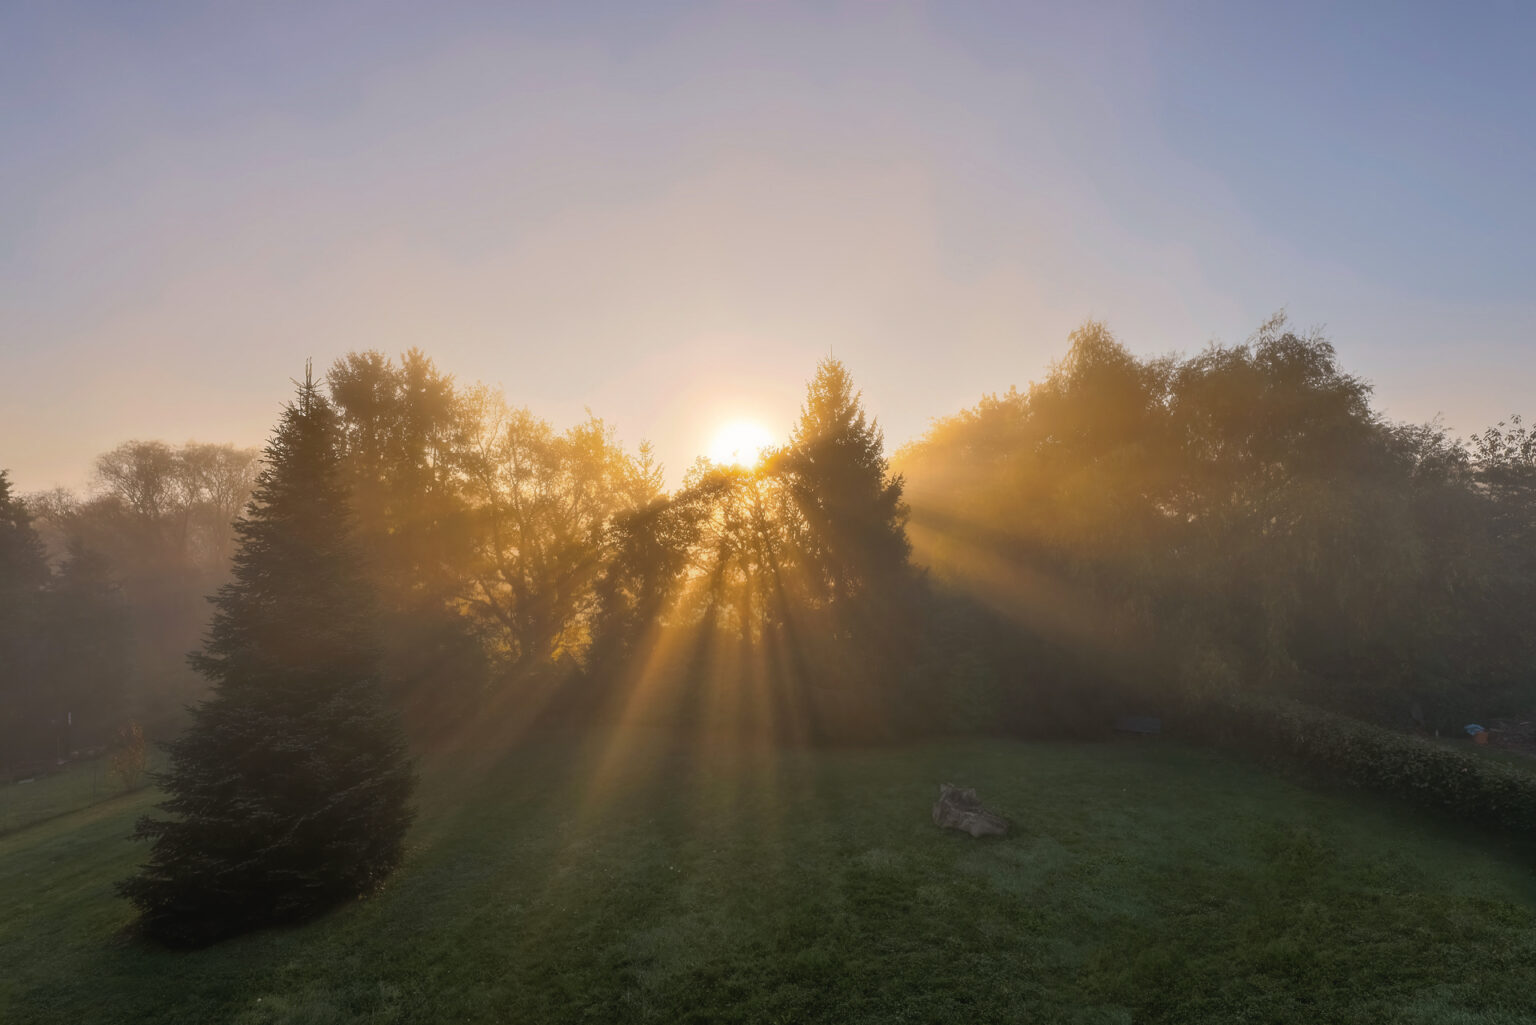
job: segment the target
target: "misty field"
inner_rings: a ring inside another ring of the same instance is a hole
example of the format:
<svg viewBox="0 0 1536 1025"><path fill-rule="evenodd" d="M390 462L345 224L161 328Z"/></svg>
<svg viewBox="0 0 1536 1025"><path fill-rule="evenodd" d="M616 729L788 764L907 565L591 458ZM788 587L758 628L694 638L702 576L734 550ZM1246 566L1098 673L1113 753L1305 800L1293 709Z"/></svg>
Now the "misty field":
<svg viewBox="0 0 1536 1025"><path fill-rule="evenodd" d="M965 740L893 750L787 752L644 736L600 742L549 741L497 758L440 758L425 765L407 863L381 894L301 927L262 931L198 952L171 952L125 937L132 910L110 892L144 852L124 839L150 792L116 799L0 837L0 1021L25 1022L404 1022L1201 1021L1528 1022L1536 977L1536 883L1530 851L1372 799L1319 793L1212 754L1165 743L1063 744ZM972 784L1016 825L1009 837L979 841L934 828L927 815L937 783Z"/></svg>

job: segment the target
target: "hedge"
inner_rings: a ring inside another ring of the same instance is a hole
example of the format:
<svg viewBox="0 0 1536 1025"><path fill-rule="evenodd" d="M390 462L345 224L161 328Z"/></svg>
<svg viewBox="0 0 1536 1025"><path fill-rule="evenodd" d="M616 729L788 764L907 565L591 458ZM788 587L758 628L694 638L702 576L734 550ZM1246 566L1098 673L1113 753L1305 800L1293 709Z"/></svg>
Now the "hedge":
<svg viewBox="0 0 1536 1025"><path fill-rule="evenodd" d="M1207 701L1188 711L1183 724L1197 738L1269 760L1320 772L1332 781L1401 797L1417 805L1522 836L1536 837L1536 763L1530 771L1418 737L1404 734L1288 700L1242 696Z"/></svg>

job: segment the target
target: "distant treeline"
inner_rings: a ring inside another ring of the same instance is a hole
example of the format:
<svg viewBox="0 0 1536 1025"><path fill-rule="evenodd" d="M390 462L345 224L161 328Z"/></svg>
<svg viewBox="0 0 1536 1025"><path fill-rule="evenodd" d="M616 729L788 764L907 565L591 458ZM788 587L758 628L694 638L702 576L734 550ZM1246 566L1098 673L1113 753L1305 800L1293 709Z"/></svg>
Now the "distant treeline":
<svg viewBox="0 0 1536 1025"><path fill-rule="evenodd" d="M210 610L206 599L228 576L233 535L231 525L250 495L257 453L224 445L189 444L176 449L159 442L129 442L98 458L92 496L84 498L59 490L19 500L0 471L0 771L24 772L76 750L105 747L130 720L170 727L179 720L181 706L198 694L202 686L186 665L186 654L198 643Z"/></svg>
<svg viewBox="0 0 1536 1025"><path fill-rule="evenodd" d="M1428 729L1532 709L1536 638L1528 611L1536 597L1536 439L1517 419L1462 442L1435 426L1390 424L1371 408L1369 386L1342 371L1327 340L1292 333L1277 319L1246 344L1157 359L1135 358L1100 325L1085 325L1045 379L944 419L890 460L845 367L829 359L819 367L791 436L752 469L697 463L670 494L647 445L629 451L597 417L562 431L482 385L460 386L422 354L351 353L329 369L326 392L340 418L347 489L378 606L389 690L417 734L435 736L500 718L725 720L795 739L871 738L934 730L1060 730L1131 705L1150 710L1204 694L1252 691L1295 698L1399 726ZM0 664L5 667L0 761L15 765L102 743L129 717L165 736L202 685L182 661L206 627L209 595L227 578L233 521L253 486L256 452L219 446L131 442L101 457L90 497L53 493L18 499L0 477Z"/></svg>

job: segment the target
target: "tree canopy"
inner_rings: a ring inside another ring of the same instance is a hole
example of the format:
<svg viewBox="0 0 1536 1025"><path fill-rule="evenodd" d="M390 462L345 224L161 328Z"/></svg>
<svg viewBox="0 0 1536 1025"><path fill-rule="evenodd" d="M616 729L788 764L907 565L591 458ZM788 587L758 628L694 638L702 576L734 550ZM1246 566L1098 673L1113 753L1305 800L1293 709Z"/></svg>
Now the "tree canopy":
<svg viewBox="0 0 1536 1025"><path fill-rule="evenodd" d="M1249 691L1287 695L1393 724L1424 728L1531 709L1536 632L1522 612L1536 595L1536 437L1517 416L1462 441L1435 424L1392 424L1373 408L1370 385L1347 371L1331 341L1272 319L1241 345L1211 345L1187 355L1138 356L1100 323L1083 324L1044 377L941 419L892 457L846 366L831 358L818 364L783 443L749 466L697 462L672 485L647 444L630 447L596 414L559 426L487 385L461 384L421 353L348 352L324 378L336 438L335 479L350 512L383 691L421 744L454 743L466 728L490 729L503 715L576 717L732 716L772 735L830 739L1063 720L1072 705L1104 719L1087 695L1133 690L1147 706L1178 696ZM4 584L2 642L14 648L10 734L50 738L37 751L100 744L122 718L144 718L152 737L174 732L177 706L207 685L176 664L207 621L201 596L240 572L229 522L250 490L257 454L227 446L130 441L100 457L93 495L5 496L4 557L17 562ZM42 648L124 614L123 631L101 630L97 659L45 657ZM90 709L66 739L54 724L65 705ZM127 668L108 672L112 644Z"/></svg>

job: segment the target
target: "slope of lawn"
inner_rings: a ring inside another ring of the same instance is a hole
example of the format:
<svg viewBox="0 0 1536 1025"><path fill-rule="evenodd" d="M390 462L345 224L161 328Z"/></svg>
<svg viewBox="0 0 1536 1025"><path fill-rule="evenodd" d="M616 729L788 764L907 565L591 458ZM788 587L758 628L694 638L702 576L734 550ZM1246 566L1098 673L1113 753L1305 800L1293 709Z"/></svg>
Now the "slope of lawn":
<svg viewBox="0 0 1536 1025"><path fill-rule="evenodd" d="M123 838L153 795L128 795L0 837L0 1022L35 1022L850 1022L1520 1022L1536 1020L1536 866L1533 852L1369 798L1318 793L1213 754L1158 742L1089 745L964 741L889 750L789 753L636 735L602 742L547 741L498 758L439 758L426 765L409 860L383 893L302 927L257 933L201 952L166 952L123 936L130 911L110 890L142 853ZM1010 837L980 841L934 828L927 816L938 782L970 784L1017 825Z"/></svg>
<svg viewBox="0 0 1536 1025"><path fill-rule="evenodd" d="M28 781L0 785L0 834L11 832L50 818L78 810L122 794L125 788L111 768L110 759L104 756L71 764L57 771ZM157 752L151 759L150 768L160 768L163 762Z"/></svg>

